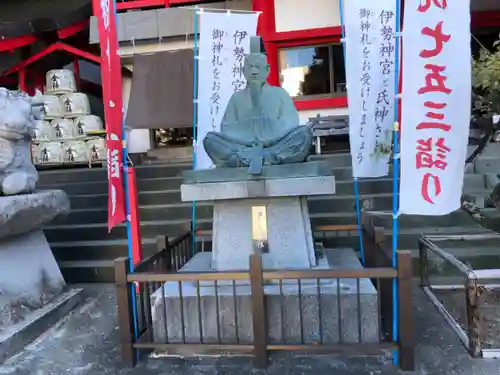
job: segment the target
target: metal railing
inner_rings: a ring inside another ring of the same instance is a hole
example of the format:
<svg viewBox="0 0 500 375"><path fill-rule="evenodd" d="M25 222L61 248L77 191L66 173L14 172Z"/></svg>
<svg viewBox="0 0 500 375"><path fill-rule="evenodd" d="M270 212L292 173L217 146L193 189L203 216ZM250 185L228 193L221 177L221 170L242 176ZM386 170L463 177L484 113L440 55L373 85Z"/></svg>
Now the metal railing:
<svg viewBox="0 0 500 375"><path fill-rule="evenodd" d="M263 271L261 255L252 254L249 259L249 269L235 272L176 272L188 258L186 249L191 249L192 231L175 240L157 254L139 265L133 273L129 272L129 259L123 258L115 260L115 277L117 293L121 348L123 360L130 365L135 365L138 351L157 351L167 356L196 357L204 355L253 355L255 367L266 368L268 352L293 351L317 353L375 354L396 349L401 367L406 370L414 369L411 285L411 256L409 252L398 253L398 269L384 266L355 269L340 269ZM392 309L392 293L383 292L385 285L391 285L395 278L399 284L398 292L400 315L405 318L399 321L399 340L396 344L391 340L392 326L385 314ZM367 240L368 252L381 252L379 245L372 236L373 241ZM138 302L134 313L133 292L134 285L138 290ZM170 255L175 252L180 260L176 263ZM135 329L139 333L135 339Z"/></svg>
<svg viewBox="0 0 500 375"><path fill-rule="evenodd" d="M495 340L499 335L498 329L500 328L496 315L500 315L500 269L474 269L439 247L437 243L447 240L458 240L465 241L498 238L500 243L500 236L493 234L477 234L473 235L422 236L419 241L420 267L420 283L424 292L467 349L471 357L500 358L500 340ZM490 327L486 324L491 314L495 315L491 319L497 322ZM434 273L439 273L436 282L431 282Z"/></svg>

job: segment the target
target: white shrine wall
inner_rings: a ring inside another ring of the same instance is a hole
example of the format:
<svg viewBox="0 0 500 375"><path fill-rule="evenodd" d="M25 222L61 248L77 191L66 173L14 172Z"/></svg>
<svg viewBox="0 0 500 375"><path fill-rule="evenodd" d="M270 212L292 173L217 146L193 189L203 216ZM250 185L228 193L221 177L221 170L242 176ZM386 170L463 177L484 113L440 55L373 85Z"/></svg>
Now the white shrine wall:
<svg viewBox="0 0 500 375"><path fill-rule="evenodd" d="M338 1L336 0L268 0L269 1L274 1L275 15L276 32L283 32L322 28L340 26L340 15Z"/></svg>
<svg viewBox="0 0 500 375"><path fill-rule="evenodd" d="M254 7L259 3L272 6L266 9L271 12L275 27L270 33L293 32L306 32L312 29L324 29L341 25L338 0L268 0L260 1L254 0ZM120 53L124 64L128 66L132 64L134 54L145 54L168 50L174 50L188 48L193 48L193 41L183 37L173 39L169 38L167 43L165 38L162 43L157 40L146 43L142 41L134 46L130 45L120 47ZM132 130L129 146L131 152L145 152L152 148L151 138L148 130ZM299 105L299 113L301 125L307 123L308 119L319 114L323 116L347 114L347 107L332 107L302 110ZM202 5L200 7L241 10L252 10L252 0L226 0ZM499 0L471 0L471 7L473 11L483 11L500 9ZM124 107L127 108L130 95L131 77L123 77L123 91ZM287 41L274 38L276 44ZM278 64L276 60L270 63ZM97 27L91 22L93 28ZM97 43L98 39L92 42Z"/></svg>

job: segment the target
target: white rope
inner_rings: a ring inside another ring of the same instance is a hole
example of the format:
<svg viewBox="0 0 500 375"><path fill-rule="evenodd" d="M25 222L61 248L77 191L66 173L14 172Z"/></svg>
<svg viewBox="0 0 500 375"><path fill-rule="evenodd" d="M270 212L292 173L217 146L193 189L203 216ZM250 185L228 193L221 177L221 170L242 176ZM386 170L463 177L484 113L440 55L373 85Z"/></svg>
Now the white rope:
<svg viewBox="0 0 500 375"><path fill-rule="evenodd" d="M471 37L479 44L479 46L489 54L490 54L490 51L475 37L473 33L471 33Z"/></svg>

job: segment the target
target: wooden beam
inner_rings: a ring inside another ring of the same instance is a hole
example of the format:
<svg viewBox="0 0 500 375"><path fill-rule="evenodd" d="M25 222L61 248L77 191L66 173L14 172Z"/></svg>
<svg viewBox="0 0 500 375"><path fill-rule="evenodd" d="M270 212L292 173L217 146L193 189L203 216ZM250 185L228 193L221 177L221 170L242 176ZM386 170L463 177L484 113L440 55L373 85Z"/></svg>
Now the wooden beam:
<svg viewBox="0 0 500 375"><path fill-rule="evenodd" d="M24 35L26 36L14 37L16 38L1 39L0 42L0 52L12 51L19 48L30 45L36 42L38 38L34 35Z"/></svg>
<svg viewBox="0 0 500 375"><path fill-rule="evenodd" d="M60 39L65 39L83 31L87 29L88 29L90 23L90 19L86 19L75 24L56 31L59 38Z"/></svg>
<svg viewBox="0 0 500 375"><path fill-rule="evenodd" d="M169 5L169 1L167 0L129 0L131 1L117 2L116 4L116 8L118 11L121 10L125 10L138 9L154 7L168 7Z"/></svg>
<svg viewBox="0 0 500 375"><path fill-rule="evenodd" d="M62 42L56 42L43 50L24 60L18 64L4 72L2 75L3 76L9 75L22 70L29 65L56 51L64 51L70 54L77 56L95 63L100 64L101 60L100 57L67 44Z"/></svg>

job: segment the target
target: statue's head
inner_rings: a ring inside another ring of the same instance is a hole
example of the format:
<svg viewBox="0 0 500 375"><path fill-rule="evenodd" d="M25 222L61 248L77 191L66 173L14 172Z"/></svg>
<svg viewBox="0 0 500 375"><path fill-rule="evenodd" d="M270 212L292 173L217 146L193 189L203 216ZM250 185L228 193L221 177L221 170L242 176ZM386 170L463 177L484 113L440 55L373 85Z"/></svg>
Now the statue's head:
<svg viewBox="0 0 500 375"><path fill-rule="evenodd" d="M2 133L2 137L17 140L33 135L36 128L35 118L33 114L32 101L28 94L18 91L11 91L0 86L0 132Z"/></svg>
<svg viewBox="0 0 500 375"><path fill-rule="evenodd" d="M268 78L269 72L269 65L267 62L267 57L263 54L256 54L252 53L245 56L244 67L244 75L248 83L253 84L264 84Z"/></svg>
<svg viewBox="0 0 500 375"><path fill-rule="evenodd" d="M262 43L260 37L251 37L250 44L250 53L245 56L244 65L244 75L248 83L253 84L264 84L268 77L270 68L267 62L267 57L262 51Z"/></svg>

